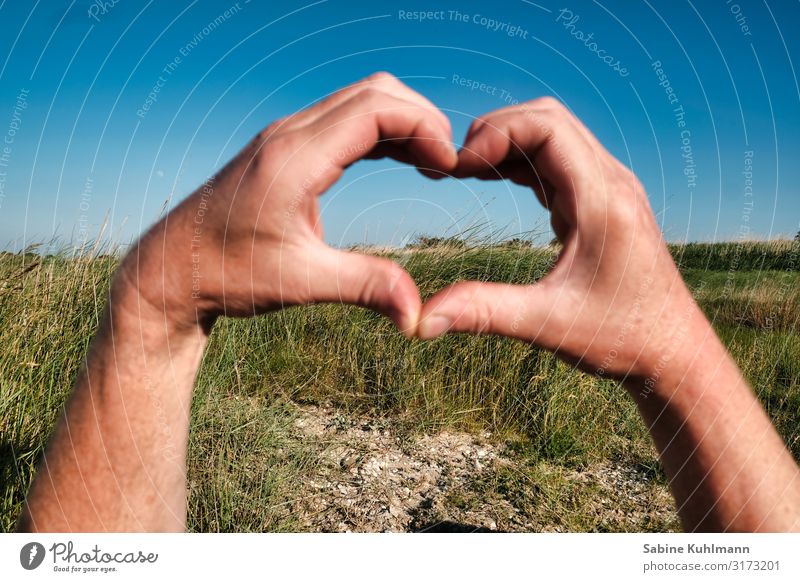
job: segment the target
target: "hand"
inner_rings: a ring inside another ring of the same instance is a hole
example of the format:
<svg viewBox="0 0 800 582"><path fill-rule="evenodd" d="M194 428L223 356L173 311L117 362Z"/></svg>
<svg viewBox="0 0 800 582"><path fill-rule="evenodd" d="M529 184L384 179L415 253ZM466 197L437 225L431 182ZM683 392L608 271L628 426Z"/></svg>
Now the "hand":
<svg viewBox="0 0 800 582"><path fill-rule="evenodd" d="M539 283L523 286L461 281L437 293L422 309L419 337L430 338L448 331L493 333L531 341L588 371L614 377L651 374L681 323L683 312L695 312L693 300L684 285L666 247L642 187L634 174L609 154L593 136L563 105L549 97L489 113L473 122L460 155L456 175L490 180L507 179L533 188L541 202L550 210L552 225L564 248L553 270Z"/></svg>
<svg viewBox="0 0 800 582"><path fill-rule="evenodd" d="M176 531L184 529L186 512L186 454L193 382L208 338L206 331L218 315L248 316L290 305L322 301L348 302L369 307L389 316L409 335L415 333L421 303L415 283L399 266L388 260L336 251L322 244L317 197L333 184L347 166L361 158L388 156L416 165L423 173L448 172L458 163L447 119L431 103L386 73L376 75L343 90L307 110L278 121L257 136L232 162L149 231L125 258L112 285L106 312L63 416L58 425L20 519L20 529L46 531Z"/></svg>
<svg viewBox="0 0 800 582"><path fill-rule="evenodd" d="M612 157L580 122L555 100L546 98L503 109L476 120L469 131L455 175L509 180L532 187L551 214L551 224L564 247L553 270L541 281L527 287L463 281L439 292L423 306L417 335L426 339L448 331L489 332L531 341L590 372L621 379L635 400L658 450L684 526L689 531L785 531L800 528L800 471L743 377L686 288L665 245L641 184L629 170Z"/></svg>
<svg viewBox="0 0 800 582"><path fill-rule="evenodd" d="M121 278L134 280L134 286L158 318L167 317L175 326L193 325L218 315L247 316L310 302L341 302L366 306L388 316L406 333L413 336L421 303L416 285L407 273L391 260L334 250L322 242L318 199L341 175L345 168L360 159L388 156L417 166L424 173L452 171L457 162L449 121L432 103L387 73L379 73L338 92L310 108L275 122L258 135L236 158L144 237L123 267Z"/></svg>

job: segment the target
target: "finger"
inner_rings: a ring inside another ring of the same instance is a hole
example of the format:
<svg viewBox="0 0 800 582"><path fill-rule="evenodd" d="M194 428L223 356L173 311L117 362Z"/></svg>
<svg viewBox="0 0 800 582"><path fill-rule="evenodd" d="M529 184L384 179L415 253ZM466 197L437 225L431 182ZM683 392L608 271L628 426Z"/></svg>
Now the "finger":
<svg viewBox="0 0 800 582"><path fill-rule="evenodd" d="M406 146L398 143L387 140L376 145L364 159L380 159L386 157L394 159L402 163L415 166L421 174L430 179L440 179L451 176L451 172L426 167L418 158L413 151Z"/></svg>
<svg viewBox="0 0 800 582"><path fill-rule="evenodd" d="M433 113L419 105L370 89L366 89L332 110L299 132L306 136L301 148L309 148L309 156L297 156L307 166L309 158L321 170L314 172L317 177L316 194L322 193L339 177L344 169L359 159L376 155L388 155L401 161L412 161L416 166L441 171L451 171L457 165L458 157L446 131L438 124Z"/></svg>
<svg viewBox="0 0 800 582"><path fill-rule="evenodd" d="M554 348L553 342L559 337L559 315L555 308L555 293L546 279L536 284L526 286L469 281L459 282L440 291L425 303L420 314L417 335L423 339L430 339L448 332L461 332L502 335L536 343L545 347Z"/></svg>
<svg viewBox="0 0 800 582"><path fill-rule="evenodd" d="M459 163L454 175L464 177L484 173L506 162L517 161L536 168L542 178L560 188L570 188L577 179L586 175L588 171L585 165L590 159L594 163L594 154L587 139L570 119L571 115L563 107L557 108L549 106L550 101L545 101L548 107L537 107L534 102L526 109L517 109L489 115L474 122L459 156Z"/></svg>
<svg viewBox="0 0 800 582"><path fill-rule="evenodd" d="M285 119L282 127L287 130L299 129L313 122L367 88L382 91L387 94L416 104L429 110L436 118L443 128L451 135L451 126L449 120L439 108L421 94L407 86L393 75L387 72L377 72L349 86L334 92L321 101Z"/></svg>
<svg viewBox="0 0 800 582"><path fill-rule="evenodd" d="M539 174L538 170L529 161L517 159L509 159L507 158L497 165L475 172L469 176L481 180L509 180L520 185L536 188L537 194L543 191L546 182ZM546 205L544 199L540 197L542 204Z"/></svg>
<svg viewBox="0 0 800 582"><path fill-rule="evenodd" d="M417 287L410 275L401 267L389 259L342 251L323 246L315 255L313 262L314 273L311 299L320 302L342 303L357 305L369 308L391 319L402 333L410 337L415 336L421 301Z"/></svg>
<svg viewBox="0 0 800 582"><path fill-rule="evenodd" d="M525 114L530 115L535 112L554 111L561 109L566 109L564 105L556 99L551 97L542 97L525 102L507 106L495 110L485 115L475 118L469 129L465 139L467 139L483 125L495 118L508 114Z"/></svg>

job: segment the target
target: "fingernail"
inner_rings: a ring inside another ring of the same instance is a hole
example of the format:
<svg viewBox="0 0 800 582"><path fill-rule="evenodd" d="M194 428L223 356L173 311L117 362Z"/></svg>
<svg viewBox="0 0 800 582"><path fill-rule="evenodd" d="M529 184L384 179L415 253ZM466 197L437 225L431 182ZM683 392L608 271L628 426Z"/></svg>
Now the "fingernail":
<svg viewBox="0 0 800 582"><path fill-rule="evenodd" d="M432 339L440 336L446 333L451 327L453 322L447 317L443 315L431 315L420 321L418 328L418 337L421 339Z"/></svg>

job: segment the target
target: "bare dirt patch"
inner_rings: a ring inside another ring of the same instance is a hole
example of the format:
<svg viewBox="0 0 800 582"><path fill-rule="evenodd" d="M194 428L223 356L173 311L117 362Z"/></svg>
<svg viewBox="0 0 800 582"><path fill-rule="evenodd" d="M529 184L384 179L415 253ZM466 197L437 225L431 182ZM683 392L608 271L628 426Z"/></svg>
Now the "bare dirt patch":
<svg viewBox="0 0 800 582"><path fill-rule="evenodd" d="M449 431L431 435L406 434L398 420L346 415L329 407L303 406L294 424L299 436L319 448L320 462L317 469L303 485L289 508L304 530L333 532L474 531L569 531L577 529L616 530L675 529L674 506L665 487L646 472L606 461L581 470L566 470L537 462L533 467L487 433L473 434Z"/></svg>

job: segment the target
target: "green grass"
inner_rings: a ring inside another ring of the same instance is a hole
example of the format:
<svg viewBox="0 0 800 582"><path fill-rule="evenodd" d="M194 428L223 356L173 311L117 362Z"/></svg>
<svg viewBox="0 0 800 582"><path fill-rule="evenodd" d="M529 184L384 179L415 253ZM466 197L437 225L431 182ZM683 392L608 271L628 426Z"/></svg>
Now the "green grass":
<svg viewBox="0 0 800 582"><path fill-rule="evenodd" d="M193 403L189 459L190 529L197 531L287 531L298 527L284 507L299 483L317 470L316 448L291 434L294 404L328 402L344 411L403 416L411 431L428 432L444 429L489 430L519 454L523 466L490 485L512 491L518 481L540 496L527 502L539 523L562 529L614 529L622 526L597 519L598 492L590 485L577 491L557 476L563 471L579 471L609 460L651 469L654 480L664 484L649 438L630 400L617 385L579 373L550 355L525 344L501 338L453 336L429 342L407 341L379 316L354 307L317 305L289 310L250 320L221 320L215 328L201 367ZM2 254L0 262L0 530L11 530L51 429L67 397L96 326L116 259ZM689 245L671 248L698 299L753 385L796 458L800 458L800 277L797 245L782 242L735 245ZM553 250L518 246L433 246L389 253L413 275L425 296L459 278L529 283L544 275L554 259ZM675 526L643 515L637 528L658 530ZM468 496L453 503L468 503Z"/></svg>
<svg viewBox="0 0 800 582"><path fill-rule="evenodd" d="M776 240L772 241L739 243L735 242L723 243L691 243L683 245L670 245L670 250L681 268L694 268L706 271L768 271L772 270L789 271L800 271L800 246L797 241Z"/></svg>

